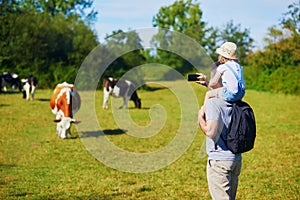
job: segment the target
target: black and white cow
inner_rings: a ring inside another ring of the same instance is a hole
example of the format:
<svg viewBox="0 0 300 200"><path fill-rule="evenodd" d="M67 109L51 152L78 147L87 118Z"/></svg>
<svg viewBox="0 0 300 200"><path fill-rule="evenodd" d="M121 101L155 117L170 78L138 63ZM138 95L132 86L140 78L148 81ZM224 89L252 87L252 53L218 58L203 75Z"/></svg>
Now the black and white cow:
<svg viewBox="0 0 300 200"><path fill-rule="evenodd" d="M18 74L13 73L3 72L0 77L0 94L2 91L2 87L4 92L7 92L9 86L11 86L11 91L14 91L17 87L21 93L22 88L21 86L21 82L19 77Z"/></svg>
<svg viewBox="0 0 300 200"><path fill-rule="evenodd" d="M34 98L34 94L36 89L38 85L38 81L36 77L34 76L30 76L24 79L22 79L23 87L23 91L22 89L23 94L23 98L27 100L31 99L33 102ZM31 93L31 98L30 96Z"/></svg>
<svg viewBox="0 0 300 200"><path fill-rule="evenodd" d="M124 101L123 104L120 108L124 107L128 108L128 104L129 100L133 101L135 105L135 108L141 108L141 100L138 96L134 85L131 81L125 80L118 80L111 77L108 78L103 81L103 109L107 109L108 107L107 103L108 103L109 96L111 95L114 97L123 97Z"/></svg>

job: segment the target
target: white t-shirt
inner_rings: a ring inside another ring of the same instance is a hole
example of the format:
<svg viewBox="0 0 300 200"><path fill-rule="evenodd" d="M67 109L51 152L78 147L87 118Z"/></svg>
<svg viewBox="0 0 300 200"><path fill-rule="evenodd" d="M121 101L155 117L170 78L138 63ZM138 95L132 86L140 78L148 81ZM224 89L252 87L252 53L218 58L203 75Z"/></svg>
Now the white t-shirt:
<svg viewBox="0 0 300 200"><path fill-rule="evenodd" d="M241 78L240 75L241 66L236 62L232 60L230 61L229 61L224 64L218 66L217 70L221 75L222 73L222 82L223 86L233 93L237 93L238 91L238 81L235 76L230 69L225 65L228 65L235 71L239 78ZM242 81L244 82L243 79Z"/></svg>

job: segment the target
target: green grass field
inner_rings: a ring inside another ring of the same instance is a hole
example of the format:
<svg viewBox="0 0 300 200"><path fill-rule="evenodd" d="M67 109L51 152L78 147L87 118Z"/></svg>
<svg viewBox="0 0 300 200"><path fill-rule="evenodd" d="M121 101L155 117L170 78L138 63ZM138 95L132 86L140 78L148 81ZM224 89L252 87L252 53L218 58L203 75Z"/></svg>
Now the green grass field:
<svg viewBox="0 0 300 200"><path fill-rule="evenodd" d="M52 122L55 117L50 110L49 102L52 92L51 90L37 90L35 101L26 101L21 98L21 94L0 94L0 142L1 146L0 155L0 199L210 199L205 174L206 158L199 157L199 151L205 137L198 127L197 133L190 147L180 158L171 164L157 171L145 173L134 173L122 172L106 166L91 155L78 135L76 127L72 125L72 138L63 140L58 138L55 132L56 124ZM257 140L253 150L243 155L243 164L237 196L239 200L258 199L300 199L299 191L300 179L300 97L260 92L248 90L245 99L253 108L256 116L257 126ZM110 110L102 111L102 91L97 91L96 96L95 110L101 126L107 135L103 136L120 148L134 152L150 152L163 147L170 142L175 135L180 121L180 111L176 97L167 88L158 88L151 91L137 91L142 100L144 110L132 109L134 103L130 102L129 112L136 123L142 127L150 123L149 110L155 104L162 105L168 115L165 125L158 134L149 138L136 138L119 131ZM200 103L203 102L203 95L205 91L200 86L192 85L196 92ZM78 119L84 123L86 119Z"/></svg>

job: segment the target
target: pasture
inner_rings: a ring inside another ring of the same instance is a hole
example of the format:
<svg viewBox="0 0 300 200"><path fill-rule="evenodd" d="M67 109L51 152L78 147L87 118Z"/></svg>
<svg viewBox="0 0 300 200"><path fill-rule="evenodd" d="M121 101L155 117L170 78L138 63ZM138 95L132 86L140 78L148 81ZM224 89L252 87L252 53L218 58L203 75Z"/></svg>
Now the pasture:
<svg viewBox="0 0 300 200"><path fill-rule="evenodd" d="M134 173L122 172L108 167L93 157L87 150L81 140L74 125L72 127L72 138L63 140L57 137L55 130L54 116L50 111L49 100L52 94L52 90L43 90L37 89L35 101L27 101L21 98L21 94L0 94L0 145L0 199L211 199L207 187L205 170L206 166L206 157L200 158L199 151L205 137L198 127L197 133L190 147L180 158L171 164L157 171L145 173ZM252 106L256 115L257 127L257 140L253 150L243 155L243 164L237 196L239 200L258 199L300 199L299 193L300 177L300 97L254 91L248 90L244 100ZM96 93L95 107L99 121L107 138L117 146L131 152L150 152L163 147L170 142L176 133L180 120L180 111L177 100L173 94L168 89L154 86L152 91L138 90L139 96L142 100L142 109L131 109L135 106L130 101L129 112L136 123L142 126L149 124L149 109L155 104L159 104L164 107L168 116L165 125L158 134L150 138L135 138L120 130L114 121L111 109L102 111L102 90ZM201 105L205 90L201 87L192 84ZM86 119L80 119L84 124Z"/></svg>

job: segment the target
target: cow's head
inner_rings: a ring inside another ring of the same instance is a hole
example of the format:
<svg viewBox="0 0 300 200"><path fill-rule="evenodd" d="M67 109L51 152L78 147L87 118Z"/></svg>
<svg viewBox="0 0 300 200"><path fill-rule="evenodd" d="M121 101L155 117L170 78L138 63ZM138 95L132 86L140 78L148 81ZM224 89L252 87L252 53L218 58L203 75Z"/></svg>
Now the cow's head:
<svg viewBox="0 0 300 200"><path fill-rule="evenodd" d="M69 117L62 117L64 118L54 120L57 124L57 133L59 137L64 139L67 138L70 133L71 124L73 123L77 124L81 122L79 121L78 121Z"/></svg>
<svg viewBox="0 0 300 200"><path fill-rule="evenodd" d="M119 81L111 77L110 77L106 79L105 79L103 83L103 88L108 92L112 90L115 86L117 83Z"/></svg>
<svg viewBox="0 0 300 200"><path fill-rule="evenodd" d="M134 101L135 105L135 108L137 108L141 109L141 105L142 107L141 103L141 99L139 98L138 98Z"/></svg>
<svg viewBox="0 0 300 200"><path fill-rule="evenodd" d="M70 132L71 122L71 118L69 117L64 117L59 120L56 121L58 121L57 124L57 128L56 130L59 137L64 139L68 137L68 135Z"/></svg>
<svg viewBox="0 0 300 200"><path fill-rule="evenodd" d="M141 101L141 100L138 96L136 91L133 91L133 92L130 98L134 103L135 104L135 108L137 108L141 109L142 104Z"/></svg>

